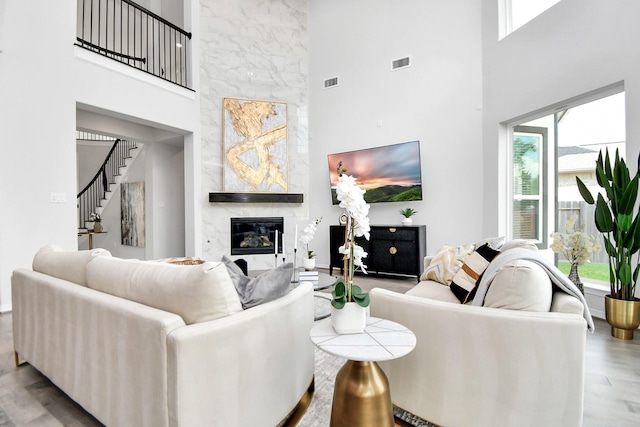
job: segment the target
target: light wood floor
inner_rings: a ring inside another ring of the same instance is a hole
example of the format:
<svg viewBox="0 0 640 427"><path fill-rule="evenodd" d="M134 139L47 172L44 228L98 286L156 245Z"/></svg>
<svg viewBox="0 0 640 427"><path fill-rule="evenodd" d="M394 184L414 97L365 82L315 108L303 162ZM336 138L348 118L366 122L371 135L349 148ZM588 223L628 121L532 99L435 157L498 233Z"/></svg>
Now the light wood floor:
<svg viewBox="0 0 640 427"><path fill-rule="evenodd" d="M596 318L596 333L587 333L584 427L623 427L640 426L640 331L637 331L633 341L621 341L610 336L610 328L605 321ZM13 358L12 327L11 313L0 314L0 426L97 426L101 424L84 411L36 370L27 364L15 369ZM376 286L403 292L412 287L416 279L402 279L363 277L358 276L358 284L366 291Z"/></svg>

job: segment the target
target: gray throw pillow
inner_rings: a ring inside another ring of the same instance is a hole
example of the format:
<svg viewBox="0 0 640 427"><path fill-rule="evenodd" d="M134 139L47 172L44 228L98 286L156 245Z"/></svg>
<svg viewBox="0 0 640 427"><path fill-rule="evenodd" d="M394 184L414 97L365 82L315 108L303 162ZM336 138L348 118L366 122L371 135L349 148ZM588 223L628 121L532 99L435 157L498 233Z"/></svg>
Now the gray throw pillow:
<svg viewBox="0 0 640 427"><path fill-rule="evenodd" d="M231 259L223 254L222 261L225 265L238 294L243 308L246 309L271 301L275 300L285 295L289 292L293 270L293 263L287 263L266 272L254 278L246 276L238 265Z"/></svg>

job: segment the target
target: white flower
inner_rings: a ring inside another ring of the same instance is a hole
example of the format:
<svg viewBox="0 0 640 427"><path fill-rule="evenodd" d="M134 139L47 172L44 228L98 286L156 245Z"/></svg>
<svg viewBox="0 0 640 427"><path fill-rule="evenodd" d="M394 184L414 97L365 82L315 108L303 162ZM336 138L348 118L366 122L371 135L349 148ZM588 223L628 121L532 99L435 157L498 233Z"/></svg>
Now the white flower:
<svg viewBox="0 0 640 427"><path fill-rule="evenodd" d="M311 259L315 256L312 251L309 250L309 244L313 239L317 230L318 224L321 222L322 218L317 219L305 227L299 239L299 241L306 245L307 251L307 257Z"/></svg>
<svg viewBox="0 0 640 427"><path fill-rule="evenodd" d="M583 233L585 228L584 224L576 229L574 227L578 217L576 213L569 218L565 228L567 233L561 233L557 232L550 234L553 240L551 247L554 253L562 253L570 263L580 266L589 261L592 253L600 250L600 245L596 244L595 239Z"/></svg>

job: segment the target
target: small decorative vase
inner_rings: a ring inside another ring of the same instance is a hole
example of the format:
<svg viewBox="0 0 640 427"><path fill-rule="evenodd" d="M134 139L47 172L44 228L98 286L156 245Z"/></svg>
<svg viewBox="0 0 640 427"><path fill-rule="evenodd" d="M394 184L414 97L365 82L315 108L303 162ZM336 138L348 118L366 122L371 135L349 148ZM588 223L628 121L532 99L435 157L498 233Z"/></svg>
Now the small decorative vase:
<svg viewBox="0 0 640 427"><path fill-rule="evenodd" d="M634 332L640 325L640 299L636 298L633 300L624 300L612 298L608 295L605 295L605 313L607 322L611 325L611 334L613 337L625 340L632 340Z"/></svg>
<svg viewBox="0 0 640 427"><path fill-rule="evenodd" d="M94 222L94 224L93 231L98 233L103 231L103 228L101 222Z"/></svg>
<svg viewBox="0 0 640 427"><path fill-rule="evenodd" d="M315 258L304 258L303 261L303 266L306 271L310 271L315 269Z"/></svg>
<svg viewBox="0 0 640 427"><path fill-rule="evenodd" d="M402 221L402 225L412 225L413 222L411 218L407 218L405 217Z"/></svg>
<svg viewBox="0 0 640 427"><path fill-rule="evenodd" d="M347 302L343 308L337 309L332 306L331 309L331 324L337 334L353 334L362 333L366 326L366 322L367 308L361 306L354 302Z"/></svg>
<svg viewBox="0 0 640 427"><path fill-rule="evenodd" d="M568 277L578 288L583 295L584 295L584 287L580 279L578 272L578 268L577 264L571 264L570 272L569 273Z"/></svg>

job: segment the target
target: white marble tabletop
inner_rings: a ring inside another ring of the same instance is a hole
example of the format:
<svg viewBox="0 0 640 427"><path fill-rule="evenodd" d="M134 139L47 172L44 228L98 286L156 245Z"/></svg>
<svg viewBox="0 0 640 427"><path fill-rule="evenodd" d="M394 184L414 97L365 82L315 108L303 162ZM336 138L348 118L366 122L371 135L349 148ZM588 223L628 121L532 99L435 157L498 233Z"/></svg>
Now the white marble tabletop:
<svg viewBox="0 0 640 427"><path fill-rule="evenodd" d="M416 344L416 337L411 331L402 325L391 321L373 317L368 317L364 333L340 335L336 333L331 324L331 318L316 322L310 332L310 338L315 345L322 350L335 356L355 361L380 361L389 360L401 357L412 351Z"/></svg>

